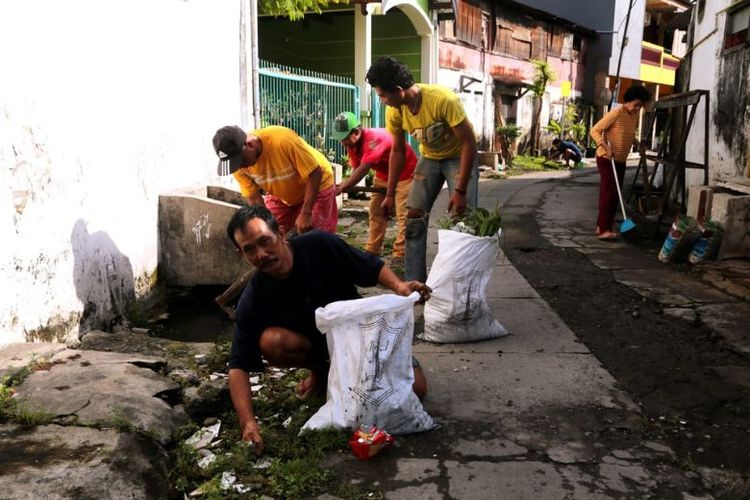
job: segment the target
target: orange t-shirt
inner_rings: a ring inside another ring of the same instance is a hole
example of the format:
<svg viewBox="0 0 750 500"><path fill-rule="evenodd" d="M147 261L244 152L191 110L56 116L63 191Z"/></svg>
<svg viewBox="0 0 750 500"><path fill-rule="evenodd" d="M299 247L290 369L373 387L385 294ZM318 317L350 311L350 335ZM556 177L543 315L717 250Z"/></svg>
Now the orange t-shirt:
<svg viewBox="0 0 750 500"><path fill-rule="evenodd" d="M621 105L607 113L603 118L592 127L590 134L597 145L596 155L609 158L604 146L605 140L609 142L613 150L614 160L618 162L625 162L630 151L636 139L635 133L639 120L639 112L629 113L625 107Z"/></svg>

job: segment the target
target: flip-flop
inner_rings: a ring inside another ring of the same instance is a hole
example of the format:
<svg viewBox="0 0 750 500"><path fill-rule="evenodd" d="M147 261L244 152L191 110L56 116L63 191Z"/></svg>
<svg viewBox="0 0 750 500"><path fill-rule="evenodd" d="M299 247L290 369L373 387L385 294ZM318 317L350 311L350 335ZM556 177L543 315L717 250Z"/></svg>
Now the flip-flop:
<svg viewBox="0 0 750 500"><path fill-rule="evenodd" d="M314 395L321 394L325 394L326 386L325 382L321 383L319 378L315 383L309 383L310 377L308 376L303 380L298 383L295 389L295 393L297 398L301 400L305 400L308 399Z"/></svg>
<svg viewBox="0 0 750 500"><path fill-rule="evenodd" d="M310 377L308 376L297 384L295 388L295 394L298 399L304 400L310 397L313 392L315 388L316 384L310 382Z"/></svg>

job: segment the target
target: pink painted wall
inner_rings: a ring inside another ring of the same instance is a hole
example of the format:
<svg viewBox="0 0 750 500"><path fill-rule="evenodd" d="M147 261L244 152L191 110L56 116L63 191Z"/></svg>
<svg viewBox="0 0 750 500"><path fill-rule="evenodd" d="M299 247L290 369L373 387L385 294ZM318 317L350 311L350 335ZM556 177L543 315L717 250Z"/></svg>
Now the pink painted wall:
<svg viewBox="0 0 750 500"><path fill-rule="evenodd" d="M489 74L507 83L515 83L528 82L532 79L534 68L530 62L493 54L485 54L486 62L486 70L482 65L482 53L477 50L443 41L440 42L439 49L439 63L440 67L458 70L479 72ZM562 81L570 79L574 90L583 92L585 69L584 64L568 61L548 56L547 60L558 78L549 86L558 87Z"/></svg>

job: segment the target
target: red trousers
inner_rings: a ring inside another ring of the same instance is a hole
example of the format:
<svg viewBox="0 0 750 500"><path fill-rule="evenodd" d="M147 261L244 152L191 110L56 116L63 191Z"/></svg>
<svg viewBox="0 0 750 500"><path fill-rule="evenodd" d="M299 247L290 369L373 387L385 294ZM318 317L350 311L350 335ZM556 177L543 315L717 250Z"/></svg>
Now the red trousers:
<svg viewBox="0 0 750 500"><path fill-rule="evenodd" d="M619 206L619 202L616 184L610 159L597 155L596 160L600 176L600 183L597 226L599 230L603 232L612 230L614 218ZM615 162L618 180L622 190L626 166L624 162Z"/></svg>

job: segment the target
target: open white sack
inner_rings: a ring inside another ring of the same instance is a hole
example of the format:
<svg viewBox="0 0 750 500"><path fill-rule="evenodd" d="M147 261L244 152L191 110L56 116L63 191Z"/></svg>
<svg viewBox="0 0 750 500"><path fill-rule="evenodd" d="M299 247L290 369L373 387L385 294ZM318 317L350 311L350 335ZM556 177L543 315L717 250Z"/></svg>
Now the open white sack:
<svg viewBox="0 0 750 500"><path fill-rule="evenodd" d="M499 249L500 229L495 237L479 237L451 230L438 230L438 253L433 263L426 283L433 289L431 298L425 305L424 311L425 331L420 338L437 343L455 343L476 341L500 337L507 334L506 328L493 318L486 299L486 289L492 275Z"/></svg>
<svg viewBox="0 0 750 500"><path fill-rule="evenodd" d="M354 300L335 302L316 310L317 328L326 335L331 364L328 377L327 400L324 406L306 422L302 429L343 428L356 428L362 425L375 425L392 434L405 434L425 431L433 428L435 424L413 391L412 342L414 326L414 305L420 298L416 292L407 297L392 295L382 295Z"/></svg>

